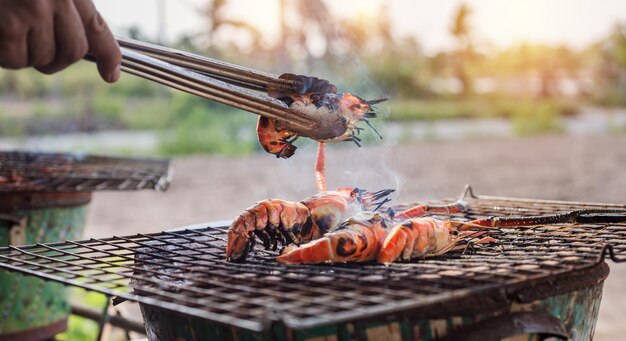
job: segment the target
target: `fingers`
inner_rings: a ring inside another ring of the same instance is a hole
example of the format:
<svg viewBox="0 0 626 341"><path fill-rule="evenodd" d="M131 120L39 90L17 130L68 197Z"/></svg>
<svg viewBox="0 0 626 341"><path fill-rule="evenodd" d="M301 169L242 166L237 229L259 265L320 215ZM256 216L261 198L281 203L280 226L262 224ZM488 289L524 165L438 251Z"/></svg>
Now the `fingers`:
<svg viewBox="0 0 626 341"><path fill-rule="evenodd" d="M14 16L6 15L9 13L0 13L0 67L11 69L16 69L28 66L27 46L24 38L28 31L28 26L24 24L19 16Z"/></svg>
<svg viewBox="0 0 626 341"><path fill-rule="evenodd" d="M83 22L86 38L88 42L89 50L90 54L96 59L98 70L102 78L108 82L114 82L118 80L120 76L121 53L118 43L109 29L106 23L96 9L91 0L73 0Z"/></svg>
<svg viewBox="0 0 626 341"><path fill-rule="evenodd" d="M56 1L57 7L55 13L54 18L55 56L52 62L37 68L40 71L47 74L51 74L64 69L68 66L82 58L87 53L88 45L81 19L78 12L71 2L67 1Z"/></svg>
<svg viewBox="0 0 626 341"><path fill-rule="evenodd" d="M28 66L28 58L27 45L25 39L16 39L8 40L0 39L0 51L5 51L0 58L0 66L4 68L11 69L18 69L23 68Z"/></svg>
<svg viewBox="0 0 626 341"><path fill-rule="evenodd" d="M100 75L105 81L112 82L119 80L121 57L120 48L110 30L90 0L42 0L34 1L12 0L0 0L0 67L14 69L32 66L43 73L50 74L60 71L85 56L88 51L95 57Z"/></svg>
<svg viewBox="0 0 626 341"><path fill-rule="evenodd" d="M43 27L38 27L32 28L28 35L27 41L28 51L28 57L29 65L38 68L40 68L50 64L54 61L56 54L56 43L53 31L54 28L51 19L50 24Z"/></svg>
<svg viewBox="0 0 626 341"><path fill-rule="evenodd" d="M28 53L28 66L41 67L49 64L54 61L56 51L53 20L54 14L50 1L32 1L26 10L28 14L26 22L29 22L30 26L26 38Z"/></svg>

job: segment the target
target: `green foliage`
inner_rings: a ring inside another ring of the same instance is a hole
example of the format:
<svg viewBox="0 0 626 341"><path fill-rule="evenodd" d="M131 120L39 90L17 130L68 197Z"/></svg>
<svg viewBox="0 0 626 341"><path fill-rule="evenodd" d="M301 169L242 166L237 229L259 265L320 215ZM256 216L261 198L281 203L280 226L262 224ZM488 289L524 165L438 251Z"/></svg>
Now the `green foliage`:
<svg viewBox="0 0 626 341"><path fill-rule="evenodd" d="M134 76L127 74L122 74L121 79L112 86L108 86L105 88L108 95L114 95L137 98L154 98L167 93L167 90L162 86L153 82Z"/></svg>
<svg viewBox="0 0 626 341"><path fill-rule="evenodd" d="M80 62L72 65L62 72L54 76L57 87L53 90L56 92L60 90L60 94L68 98L75 98L78 96L92 95L96 89L106 86L106 85L99 77L97 73L95 64L86 62Z"/></svg>
<svg viewBox="0 0 626 341"><path fill-rule="evenodd" d="M92 341L97 339L98 331L98 326L97 322L82 317L71 315L68 320L68 330L64 333L60 334L56 336L56 340L65 341L63 340L72 341Z"/></svg>
<svg viewBox="0 0 626 341"><path fill-rule="evenodd" d="M388 119L394 121L429 120L440 120L468 118L466 119L498 117L510 118L514 117L527 106L531 103L535 103L539 106L543 106L547 107L558 116L569 116L577 114L577 104L570 101L556 100L535 100L520 98L513 98L502 96L475 96L467 98L450 98L446 99L442 98L426 100L393 100L390 102L391 106L391 112Z"/></svg>
<svg viewBox="0 0 626 341"><path fill-rule="evenodd" d="M36 98L42 97L48 93L52 87L53 79L50 77L41 77L41 74L34 70L29 69L17 71L0 69L0 94L12 94L21 99Z"/></svg>
<svg viewBox="0 0 626 341"><path fill-rule="evenodd" d="M99 92L93 99L92 103L94 115L101 117L105 119L113 121L117 121L121 120L123 111L123 105L124 99L120 96L113 96L109 95L105 92Z"/></svg>
<svg viewBox="0 0 626 341"><path fill-rule="evenodd" d="M7 116L3 116L0 110L0 136L5 137L20 137L24 136L25 130L24 123L16 118Z"/></svg>
<svg viewBox="0 0 626 341"><path fill-rule="evenodd" d="M606 89L600 93L597 93L592 99L592 103L596 105L610 107L626 107L626 92L620 88L611 87Z"/></svg>
<svg viewBox="0 0 626 341"><path fill-rule="evenodd" d="M389 120L398 121L425 120L440 120L458 118L479 117L482 111L467 101L441 100L399 100L395 101L391 101L391 108Z"/></svg>
<svg viewBox="0 0 626 341"><path fill-rule="evenodd" d="M172 107L174 130L163 133L160 148L161 153L168 155L180 154L209 153L218 153L230 155L247 155L259 149L255 133L254 135L256 118L248 113L224 108L191 96L176 97Z"/></svg>
<svg viewBox="0 0 626 341"><path fill-rule="evenodd" d="M172 102L169 97L143 98L138 99L134 98L128 99L121 96L114 96L123 101L123 115L119 115L124 127L133 130L163 130L171 127L173 122L173 118L175 114L172 109Z"/></svg>
<svg viewBox="0 0 626 341"><path fill-rule="evenodd" d="M98 333L98 326L97 322L88 319L73 315L70 315L68 322L68 329L66 332L56 336L56 340L79 341L89 341L96 340ZM102 294L77 288L70 288L71 294L70 292L71 301L81 305L99 310L102 310L108 302L107 297Z"/></svg>
<svg viewBox="0 0 626 341"><path fill-rule="evenodd" d="M524 136L551 133L559 133L564 130L559 121L560 116L557 107L550 103L541 103L527 102L527 103L516 106L512 116L513 130L516 135L520 136Z"/></svg>

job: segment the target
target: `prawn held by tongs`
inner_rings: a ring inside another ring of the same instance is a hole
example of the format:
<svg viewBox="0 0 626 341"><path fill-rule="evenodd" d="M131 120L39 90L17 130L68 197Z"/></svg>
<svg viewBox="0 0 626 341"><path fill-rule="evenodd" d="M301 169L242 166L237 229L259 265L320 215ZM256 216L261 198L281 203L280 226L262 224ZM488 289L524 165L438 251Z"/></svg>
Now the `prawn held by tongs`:
<svg viewBox="0 0 626 341"><path fill-rule="evenodd" d="M321 143L351 141L360 146L359 133L363 128L357 126L357 122L365 122L382 140L382 137L370 123L368 119L377 117L377 111L374 105L382 102L387 99L365 100L355 95L347 93L337 93L337 87L326 80L307 76L287 73L278 77L280 79L299 83L297 90L286 90L282 88L269 88L268 95L283 102L293 111L305 117L309 117L318 122L318 126L309 132L305 136ZM294 153L296 148L293 144L302 134L287 121L260 116L257 125L257 132L260 143L267 152L282 158L290 158Z"/></svg>
<svg viewBox="0 0 626 341"><path fill-rule="evenodd" d="M296 148L292 143L299 137L306 137L323 142L353 141L358 144L360 140L358 134L362 128L356 126L356 122L363 121L369 125L367 119L377 115L373 105L384 100L367 101L347 93L337 93L337 88L327 81L315 77L301 76L286 73L279 77L263 72L190 53L161 46L124 38L117 38L122 51L122 71L198 96L259 115L257 129L259 140L265 150L279 157L286 158L292 156ZM94 57L88 54L85 59L95 61Z"/></svg>

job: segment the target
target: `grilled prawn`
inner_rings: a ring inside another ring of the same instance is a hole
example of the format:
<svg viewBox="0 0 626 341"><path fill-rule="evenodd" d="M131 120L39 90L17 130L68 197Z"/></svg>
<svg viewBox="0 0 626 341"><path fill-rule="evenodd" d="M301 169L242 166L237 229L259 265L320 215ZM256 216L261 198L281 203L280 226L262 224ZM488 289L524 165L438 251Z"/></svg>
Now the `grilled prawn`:
<svg viewBox="0 0 626 341"><path fill-rule="evenodd" d="M348 93L337 93L336 86L323 79L286 73L278 78L298 81L302 85L297 92L274 89L269 90L268 95L284 102L292 110L307 116L315 117L315 121L320 122L318 126L312 127L307 136L320 142L333 142L352 141L360 145L359 131L363 128L357 127L357 123L362 121L376 131L367 120L377 115L374 105L387 99L365 100ZM297 129L291 127L289 122L276 120L260 116L257 123L257 135L264 150L281 158L288 158L292 156L297 148L293 144L298 138Z"/></svg>
<svg viewBox="0 0 626 341"><path fill-rule="evenodd" d="M417 218L427 213L456 213L466 211L467 203L461 198L456 202L449 205L419 205L397 214L392 209L385 212L361 212L351 217L343 223L320 238L299 246L287 246L277 258L278 262L288 264L305 264L347 262L364 262L378 259L379 261L387 259L379 254L396 252L396 248L410 252L409 258L417 255L426 256L442 254L454 248L459 240L471 234L463 232L457 235L453 228L447 229L448 225L457 228L466 229L474 225L453 223L430 218ZM404 237L402 228L406 225L413 231L412 225L419 226L415 233L409 236L410 241L395 237L388 241L389 237L387 233L391 226L390 235ZM419 254L420 249L425 253Z"/></svg>
<svg viewBox="0 0 626 341"><path fill-rule="evenodd" d="M466 238L477 237L486 232L466 231L460 231L462 230L475 227L482 228L468 223L458 223L446 220L441 220L431 217L421 217L408 219L392 227L382 243L382 246L378 254L377 262L387 265L399 259L406 260L436 256L444 254L457 247L459 241ZM496 240L486 237L474 242L478 243L491 242Z"/></svg>
<svg viewBox="0 0 626 341"><path fill-rule="evenodd" d="M522 216L490 217L464 222L441 220L430 217L420 218L409 218L418 214L424 210L418 206L395 216L395 219L409 217L408 219L392 227L386 237L383 243L377 259L379 263L388 264L397 260L407 260L441 255L449 251L463 247L458 245L459 241L471 239L473 244L495 242L490 235L502 227L518 227L561 223L620 222L626 221L626 211L622 209L585 209L540 216ZM430 212L442 213L440 207L435 207L434 210L426 210ZM465 191L472 191L469 187Z"/></svg>
<svg viewBox="0 0 626 341"><path fill-rule="evenodd" d="M271 248L276 249L278 243L284 245L305 243L319 238L354 214L369 210L381 204L379 201L388 195L394 190L383 190L376 192L369 192L355 188L345 188L334 191L325 191L298 202L279 200L264 200L247 209L235 219L229 228L226 251L227 261L243 261L254 246L257 237L262 241L266 249Z"/></svg>
<svg viewBox="0 0 626 341"><path fill-rule="evenodd" d="M309 242L300 246L294 245L287 246L277 258L278 263L289 264L305 264L345 262L364 262L376 259L382 242L387 232L387 220L383 214L372 212L361 212L349 218L334 229L320 238Z"/></svg>

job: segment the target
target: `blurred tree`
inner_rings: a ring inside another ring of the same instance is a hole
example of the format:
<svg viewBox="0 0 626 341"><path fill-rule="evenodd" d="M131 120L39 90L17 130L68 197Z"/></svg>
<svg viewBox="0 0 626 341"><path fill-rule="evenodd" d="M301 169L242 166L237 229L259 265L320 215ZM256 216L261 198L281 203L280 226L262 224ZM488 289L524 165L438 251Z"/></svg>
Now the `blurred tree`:
<svg viewBox="0 0 626 341"><path fill-rule="evenodd" d="M597 60L594 72L597 85L595 96L602 104L617 105L626 105L626 26L617 24L614 28L609 37L589 48L591 54L595 55Z"/></svg>
<svg viewBox="0 0 626 341"><path fill-rule="evenodd" d="M132 25L126 29L127 33L126 33L128 37L132 39L144 41L148 41L148 39L143 33L141 29L138 25Z"/></svg>
<svg viewBox="0 0 626 341"><path fill-rule="evenodd" d="M626 26L618 24L615 27L605 47L605 52L608 56L615 66L615 72L612 77L618 87L622 89L626 89Z"/></svg>
<svg viewBox="0 0 626 341"><path fill-rule="evenodd" d="M288 44L286 48L290 48L292 53L296 55L300 54L304 56L308 68L312 66L313 47L313 43L316 39L324 45L321 58L328 56L330 46L335 38L332 15L324 2L320 0L299 0L294 3L295 7L295 14L298 18L296 27L291 27L285 26L283 33L283 43Z"/></svg>
<svg viewBox="0 0 626 341"><path fill-rule="evenodd" d="M346 39L350 45L354 47L361 52L365 52L364 49L371 53L393 53L396 47L392 31L392 22L388 7L384 4L376 11L375 15L363 14L349 18L341 22L342 35L341 39Z"/></svg>
<svg viewBox="0 0 626 341"><path fill-rule="evenodd" d="M218 53L219 49L215 49L215 37L220 30L226 27L231 27L245 31L250 34L253 46L255 47L260 45L261 37L260 31L252 25L244 21L228 18L224 13L224 9L229 1L225 0L213 0L199 10L200 15L206 19L207 19L206 43L209 50L213 50Z"/></svg>
<svg viewBox="0 0 626 341"><path fill-rule="evenodd" d="M19 84L17 74L15 71L4 70L0 70L2 73L0 80L3 82L0 86L0 90L2 90L3 95L18 95Z"/></svg>
<svg viewBox="0 0 626 341"><path fill-rule="evenodd" d="M462 93L466 95L473 92L472 81L468 72L467 71L467 65L474 56L475 54L472 39L472 33L469 20L472 10L466 3L462 3L455 13L450 31L457 41L457 49L455 53L454 73L456 77L460 82L462 86Z"/></svg>

